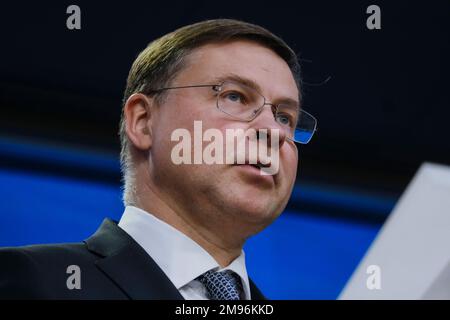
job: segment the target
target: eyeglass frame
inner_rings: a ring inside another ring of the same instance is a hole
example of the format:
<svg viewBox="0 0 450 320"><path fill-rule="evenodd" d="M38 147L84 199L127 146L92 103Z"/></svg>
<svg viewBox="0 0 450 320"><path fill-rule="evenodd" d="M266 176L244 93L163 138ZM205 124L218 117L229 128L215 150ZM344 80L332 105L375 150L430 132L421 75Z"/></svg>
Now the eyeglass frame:
<svg viewBox="0 0 450 320"><path fill-rule="evenodd" d="M246 86L247 85L230 80L226 80L218 84L206 84L192 85L180 86L166 87L155 89L147 90L149 91L142 90L141 93L149 95L161 92L167 90L177 89L194 88L202 88L211 87L214 91L219 92L219 90L215 90L214 87L221 87L228 82L232 83L236 83L242 86ZM264 100L264 102L257 110L252 118L248 120L245 120L229 113L223 110L219 105L219 94L217 97L216 102L216 106L220 111L237 120L241 121L250 122L257 118L261 112L265 105L269 105L275 108L274 116L278 112L278 108L280 104L276 105L272 103L266 101L266 97L259 92L259 91L254 88L250 88L259 94ZM297 141L289 137L285 137L294 142L307 145L311 140L315 132L318 131L317 124L317 119L311 114L303 109L298 108L301 113L304 113L311 117L314 121L314 128L309 139L305 142Z"/></svg>

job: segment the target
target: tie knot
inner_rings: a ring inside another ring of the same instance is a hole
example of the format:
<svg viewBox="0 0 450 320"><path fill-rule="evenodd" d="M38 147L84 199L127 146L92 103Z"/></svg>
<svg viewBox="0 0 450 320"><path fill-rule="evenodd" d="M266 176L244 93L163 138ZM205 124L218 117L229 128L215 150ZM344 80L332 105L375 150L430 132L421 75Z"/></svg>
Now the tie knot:
<svg viewBox="0 0 450 320"><path fill-rule="evenodd" d="M242 291L242 284L239 276L234 272L230 270L219 272L215 272L211 270L201 275L198 279L205 287L208 293L208 297L212 300L240 300Z"/></svg>

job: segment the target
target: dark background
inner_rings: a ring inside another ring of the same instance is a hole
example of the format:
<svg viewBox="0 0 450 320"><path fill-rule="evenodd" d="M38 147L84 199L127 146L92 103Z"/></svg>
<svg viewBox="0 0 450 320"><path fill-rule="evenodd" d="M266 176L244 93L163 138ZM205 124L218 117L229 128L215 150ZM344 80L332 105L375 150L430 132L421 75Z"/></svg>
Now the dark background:
<svg viewBox="0 0 450 320"><path fill-rule="evenodd" d="M300 147L301 159L300 178L328 184L340 184L399 195L423 160L450 164L449 87L449 1L391 1L385 2L351 1L181 1L73 2L81 6L82 30L66 29L66 9L72 2L42 3L10 2L1 4L0 99L0 135L39 139L73 145L90 147L116 153L119 149L117 131L123 89L130 65L139 52L152 40L183 25L205 19L222 17L242 19L262 25L285 39L299 54L302 63L304 80L309 83L319 83L331 75L331 80L323 86L305 86L305 105L318 119L319 131L309 145ZM366 7L377 3L381 8L382 30L366 29ZM117 174L108 178L116 181L120 178Z"/></svg>
<svg viewBox="0 0 450 320"><path fill-rule="evenodd" d="M19 203L29 196L27 192L38 193L48 189L48 201L53 201L56 186L46 184L40 180L32 187L32 182L9 177L9 172L22 172L72 178L85 182L84 190L89 190L88 183L103 183L118 190L120 185L118 127L122 96L128 71L137 54L152 40L186 24L212 18L236 18L262 25L281 37L299 54L305 85L305 109L317 117L319 130L308 145L299 147L300 163L296 189L287 209L298 214L307 212L313 216L324 216L348 223L348 231L367 225L371 230L350 262L342 262L347 266L333 292L338 292L420 165L427 161L450 165L450 92L449 88L450 26L450 1L128 1L121 3L109 1L8 2L0 4L0 168L6 173L0 179L3 197L2 218L17 209ZM81 30L67 30L66 25L66 7L75 3L81 7ZM369 30L366 26L366 9L371 3L381 7L381 30ZM16 242L3 243L18 244L27 241L54 241L49 238L33 236L34 229L24 227ZM84 193L78 201L93 203L109 200L100 196L89 200ZM12 239L7 226L3 223L0 240ZM317 232L333 234L331 230L318 228ZM314 85L331 76L331 80L322 85ZM354 240L345 230L349 244ZM309 269L316 270L320 260ZM364 223L356 228L351 223Z"/></svg>

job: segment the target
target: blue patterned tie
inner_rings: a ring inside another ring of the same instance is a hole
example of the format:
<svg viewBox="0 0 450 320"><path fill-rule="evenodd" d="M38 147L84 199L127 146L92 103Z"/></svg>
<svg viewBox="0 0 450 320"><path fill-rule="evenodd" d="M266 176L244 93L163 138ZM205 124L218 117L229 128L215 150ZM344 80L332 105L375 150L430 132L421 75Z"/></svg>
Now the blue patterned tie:
<svg viewBox="0 0 450 320"><path fill-rule="evenodd" d="M227 270L222 272L215 272L211 270L198 277L198 280L206 287L208 294L208 298L212 300L240 300L242 291L242 284L239 276L231 270Z"/></svg>

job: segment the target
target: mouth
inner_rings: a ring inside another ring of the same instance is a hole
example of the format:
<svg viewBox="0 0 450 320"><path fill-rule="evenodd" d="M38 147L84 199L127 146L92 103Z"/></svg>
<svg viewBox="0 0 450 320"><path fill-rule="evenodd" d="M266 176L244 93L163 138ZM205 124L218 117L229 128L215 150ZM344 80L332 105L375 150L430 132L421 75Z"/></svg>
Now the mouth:
<svg viewBox="0 0 450 320"><path fill-rule="evenodd" d="M259 161L256 163L250 163L246 160L243 164L235 164L232 166L239 168L242 172L244 178L250 182L259 184L265 184L273 186L276 181L278 173L273 175L262 174L262 170L271 166L270 163L265 164Z"/></svg>
<svg viewBox="0 0 450 320"><path fill-rule="evenodd" d="M265 164L259 161L255 164L252 164L247 161L243 164L252 166L258 169L267 168L269 168L271 165L271 163Z"/></svg>

